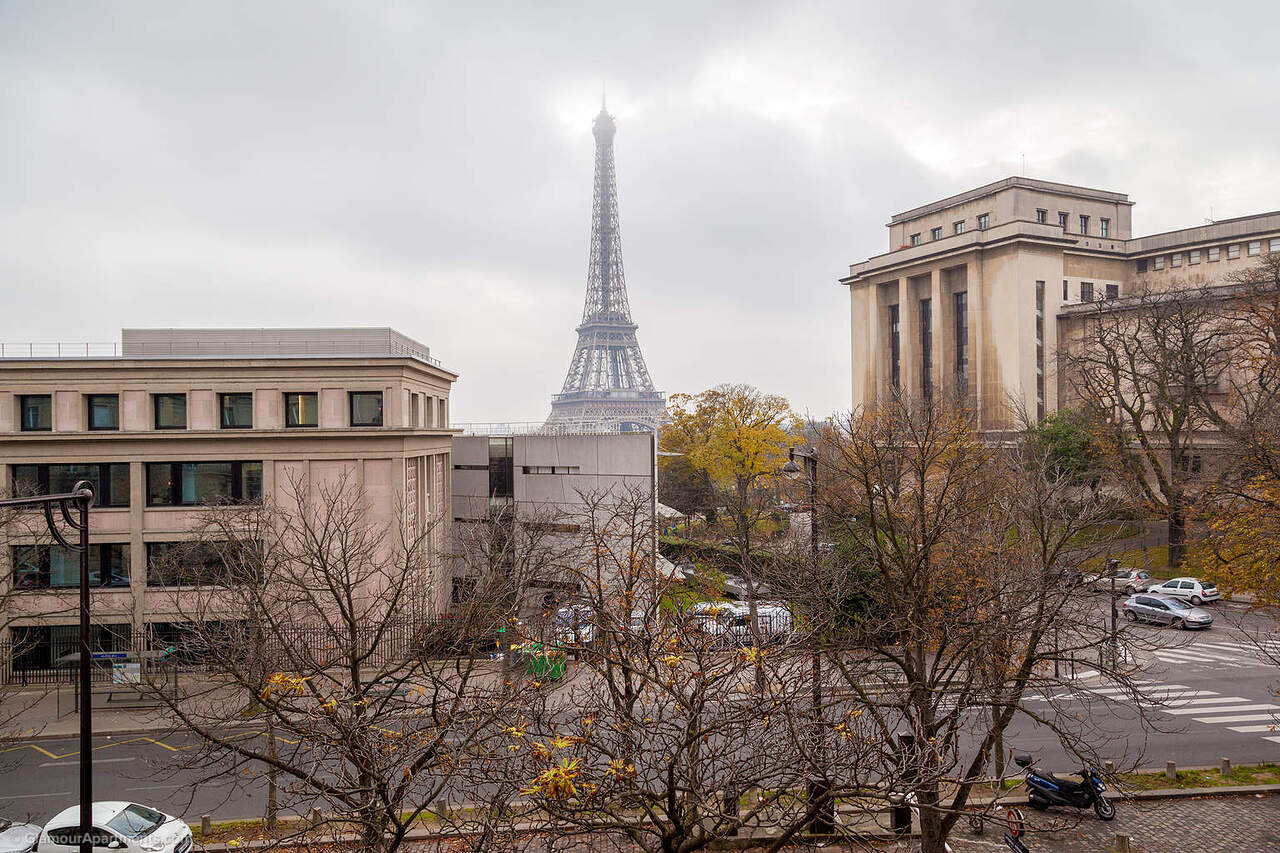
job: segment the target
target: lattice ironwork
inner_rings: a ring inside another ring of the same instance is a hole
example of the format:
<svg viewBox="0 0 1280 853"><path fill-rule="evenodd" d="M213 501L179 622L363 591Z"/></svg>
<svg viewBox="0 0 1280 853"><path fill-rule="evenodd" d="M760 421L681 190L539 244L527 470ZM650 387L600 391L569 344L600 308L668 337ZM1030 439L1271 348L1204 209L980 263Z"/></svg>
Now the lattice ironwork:
<svg viewBox="0 0 1280 853"><path fill-rule="evenodd" d="M552 411L545 427L548 432L657 430L665 412L665 396L654 388L636 337L637 325L632 321L626 288L621 245L613 148L616 124L603 105L593 124L596 150L588 283L582 319L577 329L578 339L561 392L553 397Z"/></svg>

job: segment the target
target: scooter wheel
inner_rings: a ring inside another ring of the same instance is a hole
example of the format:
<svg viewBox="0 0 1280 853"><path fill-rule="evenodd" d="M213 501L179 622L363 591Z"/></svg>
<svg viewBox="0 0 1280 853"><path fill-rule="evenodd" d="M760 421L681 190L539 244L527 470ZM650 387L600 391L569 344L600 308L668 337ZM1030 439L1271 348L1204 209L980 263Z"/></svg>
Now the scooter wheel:
<svg viewBox="0 0 1280 853"><path fill-rule="evenodd" d="M1098 818L1104 821L1110 821L1116 816L1116 810L1114 804L1108 798L1099 796L1095 801L1094 806L1095 812Z"/></svg>
<svg viewBox="0 0 1280 853"><path fill-rule="evenodd" d="M1050 804L1047 800L1040 796L1033 794L1028 796L1028 804L1034 809L1038 811L1044 811L1048 808Z"/></svg>

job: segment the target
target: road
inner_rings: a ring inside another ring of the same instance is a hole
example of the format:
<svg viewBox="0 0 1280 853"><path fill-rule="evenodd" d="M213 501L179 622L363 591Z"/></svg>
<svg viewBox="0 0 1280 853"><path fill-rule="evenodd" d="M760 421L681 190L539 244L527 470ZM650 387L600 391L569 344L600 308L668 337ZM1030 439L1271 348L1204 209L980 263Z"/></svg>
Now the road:
<svg viewBox="0 0 1280 853"><path fill-rule="evenodd" d="M1274 703L1270 689L1280 678L1280 669L1260 662L1245 633L1265 625L1236 604L1224 603L1212 606L1217 622L1209 631L1189 633L1143 625L1133 629L1151 633L1165 643L1139 675L1149 688L1168 697L1167 707L1146 709L1162 731L1145 732L1129 702L1106 700L1107 691L1092 690L1087 679L1081 680L1079 689L1062 691L1056 698L1067 708L1075 707L1116 736L1103 751L1123 766L1128 761L1146 767L1163 767L1165 760L1175 760L1180 766L1215 765L1225 755L1238 764L1280 760L1280 703ZM253 784L237 790L211 784L192 785L204 775L200 771L175 769L192 743L180 736L158 739L142 736L96 740L94 766L96 797L138 800L196 822L203 813L222 821L261 816L265 800L265 784ZM0 816L41 821L75 801L78 789L78 742L74 739L38 740L11 745L0 750ZM1055 737L1026 718L1019 718L1005 737L1007 746L1033 754L1046 769L1066 770L1070 768ZM1099 614L1106 611L1106 596L1098 596Z"/></svg>

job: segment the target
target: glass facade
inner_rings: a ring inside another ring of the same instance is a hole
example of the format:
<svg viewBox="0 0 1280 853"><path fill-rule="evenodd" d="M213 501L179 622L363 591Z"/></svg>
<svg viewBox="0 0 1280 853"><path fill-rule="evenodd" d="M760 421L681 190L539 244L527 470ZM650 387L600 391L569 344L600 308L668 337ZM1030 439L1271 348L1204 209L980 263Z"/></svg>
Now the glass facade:
<svg viewBox="0 0 1280 853"><path fill-rule="evenodd" d="M52 400L51 395L22 395L19 399L19 403L21 415L21 431L52 431Z"/></svg>
<svg viewBox="0 0 1280 853"><path fill-rule="evenodd" d="M45 494L63 494L71 492L77 482L83 480L89 482L95 493L94 506L99 507L128 507L130 502L130 468L128 463L88 463L84 464L60 464L14 465L12 471L15 494L22 496Z"/></svg>
<svg viewBox="0 0 1280 853"><path fill-rule="evenodd" d="M509 437L489 437L488 442L489 463L488 468L488 485L491 508L500 508L512 505L514 498L513 438Z"/></svg>
<svg viewBox="0 0 1280 853"><path fill-rule="evenodd" d="M350 422L352 427L363 426L383 426L383 392L351 392L349 396L350 400Z"/></svg>
<svg viewBox="0 0 1280 853"><path fill-rule="evenodd" d="M955 369L956 391L962 396L967 395L969 388L969 351L967 305L967 291L961 291L953 294L954 339L955 343Z"/></svg>
<svg viewBox="0 0 1280 853"><path fill-rule="evenodd" d="M253 426L253 393L226 393L219 395L220 427L224 429L247 429Z"/></svg>
<svg viewBox="0 0 1280 853"><path fill-rule="evenodd" d="M1045 282L1037 280L1035 291L1036 376L1037 396L1037 420L1043 420L1045 416L1045 382L1044 331Z"/></svg>
<svg viewBox="0 0 1280 853"><path fill-rule="evenodd" d="M89 430L119 430L120 426L119 417L119 395L109 394L111 395L87 395L87 422Z"/></svg>
<svg viewBox="0 0 1280 853"><path fill-rule="evenodd" d="M159 430L187 429L186 411L186 394L157 394L153 396L154 414L154 428Z"/></svg>
<svg viewBox="0 0 1280 853"><path fill-rule="evenodd" d="M318 423L318 395L314 392L285 393L285 424L286 428L307 427L316 427Z"/></svg>
<svg viewBox="0 0 1280 853"><path fill-rule="evenodd" d="M260 499L262 495L262 462L197 462L147 463L147 506L195 506Z"/></svg>
<svg viewBox="0 0 1280 853"><path fill-rule="evenodd" d="M227 586L234 582L238 574L246 578L246 573L260 569L260 561L242 561L238 559L229 559L226 553L226 543L170 542L150 542L146 544L147 554L147 587L170 586Z"/></svg>

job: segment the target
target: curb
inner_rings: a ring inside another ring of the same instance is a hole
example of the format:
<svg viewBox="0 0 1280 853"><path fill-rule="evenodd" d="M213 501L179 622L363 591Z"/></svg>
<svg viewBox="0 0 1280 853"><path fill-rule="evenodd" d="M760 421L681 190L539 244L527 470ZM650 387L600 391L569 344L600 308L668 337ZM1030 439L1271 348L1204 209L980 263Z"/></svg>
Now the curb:
<svg viewBox="0 0 1280 853"><path fill-rule="evenodd" d="M1190 799L1205 797L1217 797L1280 794L1280 784L1228 786L1213 788L1158 789L1116 795L1111 799L1127 801ZM869 831L826 836L796 835L797 841L882 842L902 839L890 831L875 832ZM282 843L273 839L229 845L225 843L195 844L195 849L204 853L237 853L244 851L264 849ZM727 837L713 842L708 849L725 850L744 849L750 846L769 843L775 837L762 835L742 837ZM462 836L464 833L419 830L406 833L405 842L435 840ZM1026 797L1013 797L998 801L1003 806L1026 806ZM356 840L355 835L323 839L323 843L342 843ZM296 842L289 842L287 847L305 847L314 841L300 837ZM991 800L971 800L974 805L987 805ZM918 837L918 832L913 831L908 837Z"/></svg>

